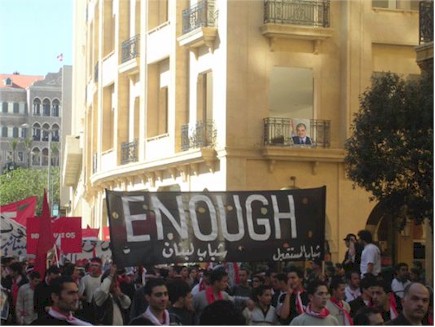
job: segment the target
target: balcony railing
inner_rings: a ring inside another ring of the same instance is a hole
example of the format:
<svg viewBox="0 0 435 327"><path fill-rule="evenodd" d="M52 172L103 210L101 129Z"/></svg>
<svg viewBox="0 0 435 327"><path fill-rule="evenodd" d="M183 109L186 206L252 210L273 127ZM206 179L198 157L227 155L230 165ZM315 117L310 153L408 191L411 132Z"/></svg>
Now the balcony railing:
<svg viewBox="0 0 435 327"><path fill-rule="evenodd" d="M434 27L433 23L434 13L434 5L433 1L420 1L419 6L419 43L422 44L433 42L433 31Z"/></svg>
<svg viewBox="0 0 435 327"><path fill-rule="evenodd" d="M330 1L328 0L315 1L297 0L265 0L264 5L264 23L287 24L291 24L320 27L330 27Z"/></svg>
<svg viewBox="0 0 435 327"><path fill-rule="evenodd" d="M183 35L197 28L202 27L211 27L215 26L216 21L217 17L217 11L215 11L215 5L214 1L210 0L204 0L199 2L193 6L187 9L183 10L182 17L183 15Z"/></svg>
<svg viewBox="0 0 435 327"><path fill-rule="evenodd" d="M134 140L136 141L122 143L121 148L121 164L126 164L132 162L137 162L138 160L137 147L137 140Z"/></svg>
<svg viewBox="0 0 435 327"><path fill-rule="evenodd" d="M192 148L210 147L214 147L216 143L217 131L214 125L214 122L210 120L205 122L201 121L195 122L197 123L183 125L181 128L181 146L182 152Z"/></svg>
<svg viewBox="0 0 435 327"><path fill-rule="evenodd" d="M121 59L122 63L126 62L139 56L140 42L140 35L138 34L123 42L122 45L122 57Z"/></svg>
<svg viewBox="0 0 435 327"><path fill-rule="evenodd" d="M294 144L292 136L296 136L296 131L295 126L300 120L288 118L270 117L264 119L264 146L278 146L319 147L328 148L330 145L330 120L309 119L309 129L307 135L311 139L311 144L303 144L305 145Z"/></svg>

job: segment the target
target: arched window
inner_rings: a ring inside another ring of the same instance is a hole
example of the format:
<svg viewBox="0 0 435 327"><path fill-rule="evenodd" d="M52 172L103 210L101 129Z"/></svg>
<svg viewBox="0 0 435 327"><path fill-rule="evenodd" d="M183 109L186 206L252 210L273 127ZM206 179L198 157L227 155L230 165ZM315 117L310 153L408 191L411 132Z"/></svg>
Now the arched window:
<svg viewBox="0 0 435 327"><path fill-rule="evenodd" d="M40 166L41 158L41 156L39 148L33 148L32 153L32 165L36 166Z"/></svg>
<svg viewBox="0 0 435 327"><path fill-rule="evenodd" d="M43 116L50 116L50 100L46 98L46 99L43 100Z"/></svg>
<svg viewBox="0 0 435 327"><path fill-rule="evenodd" d="M42 166L46 166L48 165L48 161L49 153L48 148L44 148L42 151Z"/></svg>
<svg viewBox="0 0 435 327"><path fill-rule="evenodd" d="M36 122L33 126L33 140L36 141L40 141L41 139L41 128L39 124L37 123Z"/></svg>
<svg viewBox="0 0 435 327"><path fill-rule="evenodd" d="M50 126L48 124L44 124L42 127L42 141L46 141L45 142L49 141Z"/></svg>
<svg viewBox="0 0 435 327"><path fill-rule="evenodd" d="M55 142L59 142L60 136L60 130L58 125L56 124L55 123L52 127L52 141Z"/></svg>
<svg viewBox="0 0 435 327"><path fill-rule="evenodd" d="M40 116L41 112L40 114L41 104L41 100L36 98L35 100L34 98L33 105L33 115L38 116Z"/></svg>
<svg viewBox="0 0 435 327"><path fill-rule="evenodd" d="M57 117L59 117L60 105L60 103L58 99L56 99L52 101L52 116Z"/></svg>

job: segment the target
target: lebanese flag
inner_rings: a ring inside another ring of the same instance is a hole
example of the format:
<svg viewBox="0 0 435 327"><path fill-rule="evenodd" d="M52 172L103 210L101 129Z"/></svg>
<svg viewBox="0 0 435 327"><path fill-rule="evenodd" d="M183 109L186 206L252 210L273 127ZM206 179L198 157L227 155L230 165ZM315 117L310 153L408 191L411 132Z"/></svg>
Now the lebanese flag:
<svg viewBox="0 0 435 327"><path fill-rule="evenodd" d="M91 228L88 224L86 229L82 229L82 239L89 239L98 240L99 228Z"/></svg>
<svg viewBox="0 0 435 327"><path fill-rule="evenodd" d="M14 219L18 223L26 227L27 223L27 218L34 217L35 213L36 203L37 199L36 195L22 200L1 206L0 207L0 211L2 216Z"/></svg>
<svg viewBox="0 0 435 327"><path fill-rule="evenodd" d="M34 270L40 272L41 276L45 276L46 268L46 264L47 252L53 248L55 241L52 231L51 222L50 210L47 198L46 190L44 188L44 195L41 216L37 218L40 219L39 230L39 237L37 241L37 251L36 253Z"/></svg>

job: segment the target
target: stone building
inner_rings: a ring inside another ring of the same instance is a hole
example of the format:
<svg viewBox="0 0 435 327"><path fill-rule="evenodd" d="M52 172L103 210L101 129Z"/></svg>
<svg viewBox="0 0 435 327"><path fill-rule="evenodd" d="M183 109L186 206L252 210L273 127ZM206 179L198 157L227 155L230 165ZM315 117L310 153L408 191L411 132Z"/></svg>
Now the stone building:
<svg viewBox="0 0 435 327"><path fill-rule="evenodd" d="M416 62L415 48L418 44L418 2L386 0L316 1L270 0L176 0L147 1L143 0L83 0L74 2L74 56L72 134L67 139L63 172L65 185L71 187L71 215L83 217L84 223L96 227L108 226L104 190L203 191L271 190L285 188L309 188L327 185L326 236L332 261L341 261L345 251L343 237L366 227L373 231L385 254L384 264L402 261L411 263L414 258L413 243L425 244L424 234L403 236L396 232L364 190L354 188L344 172L345 140L349 137L353 114L359 110L359 96L369 86L372 74L391 71L407 77L421 73ZM311 145L295 144L296 126L303 122L312 141Z"/></svg>
<svg viewBox="0 0 435 327"><path fill-rule="evenodd" d="M60 166L62 149L62 120L65 114L68 118L71 108L71 80L72 66L64 66L56 73L49 73L45 76L36 76L22 75L18 73L10 74L0 74L0 101L3 110L0 112L1 140L0 166L2 170L18 167L38 168L43 169ZM70 124L67 124L65 132L70 134Z"/></svg>

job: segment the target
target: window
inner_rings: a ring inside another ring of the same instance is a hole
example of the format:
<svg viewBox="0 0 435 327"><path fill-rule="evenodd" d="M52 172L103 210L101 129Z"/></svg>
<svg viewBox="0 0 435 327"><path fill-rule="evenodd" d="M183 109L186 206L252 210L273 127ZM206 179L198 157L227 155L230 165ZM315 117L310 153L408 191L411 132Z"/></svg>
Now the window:
<svg viewBox="0 0 435 327"><path fill-rule="evenodd" d="M13 105L13 113L18 114L19 112L19 104L18 102L14 102Z"/></svg>
<svg viewBox="0 0 435 327"><path fill-rule="evenodd" d="M170 79L169 68L169 60L166 59L158 63L149 66L149 80L153 82L149 84L148 93L153 95L148 98L148 106L153 109L148 111L148 123L147 137L151 137L168 133L168 94L169 92L168 87Z"/></svg>
<svg viewBox="0 0 435 327"><path fill-rule="evenodd" d="M205 122L213 119L213 76L211 71L198 75L198 83L197 87L198 91L197 106L197 121Z"/></svg>
<svg viewBox="0 0 435 327"><path fill-rule="evenodd" d="M14 138L18 138L19 136L19 128L17 127L13 127L12 133Z"/></svg>
<svg viewBox="0 0 435 327"><path fill-rule="evenodd" d="M3 137L7 138L8 136L8 128L5 126L4 125L1 129L1 133L2 137Z"/></svg>
<svg viewBox="0 0 435 327"><path fill-rule="evenodd" d="M50 116L50 101L48 99L44 99L43 102L43 116Z"/></svg>
<svg viewBox="0 0 435 327"><path fill-rule="evenodd" d="M49 141L49 133L51 132L50 130L50 126L48 124L44 124L42 127L42 141L46 141L45 142Z"/></svg>
<svg viewBox="0 0 435 327"><path fill-rule="evenodd" d="M48 161L49 153L48 148L44 148L42 151L42 166L46 166L48 165Z"/></svg>
<svg viewBox="0 0 435 327"><path fill-rule="evenodd" d="M314 102L313 98L314 90L313 86L314 82L312 69L307 68L289 67L274 67L271 72L270 76L269 105L269 116L267 120L267 135L264 136L269 144L292 144L292 141L298 143L302 137L296 138L298 124L304 124L298 126L305 126L306 134L309 138L313 136L310 129L310 121L314 116ZM306 142L305 135L302 139Z"/></svg>
<svg viewBox="0 0 435 327"><path fill-rule="evenodd" d="M3 102L2 105L2 113L8 113L8 102Z"/></svg>
<svg viewBox="0 0 435 327"><path fill-rule="evenodd" d="M59 100L55 99L54 101L53 99L52 106L52 116L57 117L59 117L59 112L60 104Z"/></svg>
<svg viewBox="0 0 435 327"><path fill-rule="evenodd" d="M33 140L36 141L40 141L41 139L41 129L39 124L34 124L33 127Z"/></svg>
<svg viewBox="0 0 435 327"><path fill-rule="evenodd" d="M40 149L38 148L33 148L32 153L31 151L32 159L32 165L34 165L39 166L41 161L40 159L41 159Z"/></svg>
<svg viewBox="0 0 435 327"><path fill-rule="evenodd" d="M12 82L11 78L6 78L4 81L4 85L7 86L12 86Z"/></svg>
<svg viewBox="0 0 435 327"><path fill-rule="evenodd" d="M20 137L23 138L27 138L27 128L21 128L21 133Z"/></svg>
<svg viewBox="0 0 435 327"><path fill-rule="evenodd" d="M35 115L40 116L41 100L39 99L34 99L33 104L33 115Z"/></svg>
<svg viewBox="0 0 435 327"><path fill-rule="evenodd" d="M372 4L373 8L398 9L405 10L419 10L419 1L413 0L372 0Z"/></svg>
<svg viewBox="0 0 435 327"><path fill-rule="evenodd" d="M314 82L312 69L288 67L273 67L270 77L270 96L269 105L270 111L269 116L274 117L299 118L312 119L314 114L313 95L314 89L313 84Z"/></svg>

